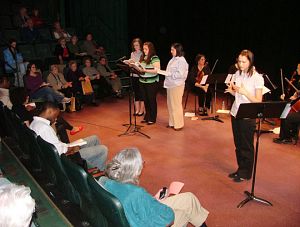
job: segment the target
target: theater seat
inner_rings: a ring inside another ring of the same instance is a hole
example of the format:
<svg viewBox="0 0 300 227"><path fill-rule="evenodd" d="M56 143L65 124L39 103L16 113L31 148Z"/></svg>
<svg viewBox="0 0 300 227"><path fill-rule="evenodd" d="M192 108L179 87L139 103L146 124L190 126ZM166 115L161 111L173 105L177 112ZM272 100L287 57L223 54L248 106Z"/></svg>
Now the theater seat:
<svg viewBox="0 0 300 227"><path fill-rule="evenodd" d="M74 187L79 193L80 199L80 203L79 203L81 210L86 216L91 225L97 227L103 227L108 226L106 218L102 215L101 211L98 208L87 181L88 174L83 170L83 168L71 161L67 156L63 155L61 155L61 161L66 172L70 180Z"/></svg>
<svg viewBox="0 0 300 227"><path fill-rule="evenodd" d="M125 213L122 205L118 199L113 195L102 187L102 186L98 184L92 176L88 175L88 183L90 187L94 197L94 199L96 202L103 215L104 215L108 222L109 226L127 227L131 227L130 226L125 215Z"/></svg>

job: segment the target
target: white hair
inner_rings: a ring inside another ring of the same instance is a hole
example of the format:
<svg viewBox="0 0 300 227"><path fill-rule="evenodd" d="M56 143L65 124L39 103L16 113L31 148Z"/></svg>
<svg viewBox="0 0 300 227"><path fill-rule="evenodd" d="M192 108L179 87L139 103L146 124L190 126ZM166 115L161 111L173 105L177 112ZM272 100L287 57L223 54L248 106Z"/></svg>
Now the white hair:
<svg viewBox="0 0 300 227"><path fill-rule="evenodd" d="M138 149L136 148L128 148L122 150L114 157L110 163L108 163L106 170L106 175L111 179L124 183L129 183L136 184L136 186L139 182L139 177L141 173L143 166L143 161L140 153Z"/></svg>
<svg viewBox="0 0 300 227"><path fill-rule="evenodd" d="M29 187L25 187L24 185L9 184L0 188L0 227L28 227L30 223L33 213L35 209L35 201L30 195L31 191Z"/></svg>

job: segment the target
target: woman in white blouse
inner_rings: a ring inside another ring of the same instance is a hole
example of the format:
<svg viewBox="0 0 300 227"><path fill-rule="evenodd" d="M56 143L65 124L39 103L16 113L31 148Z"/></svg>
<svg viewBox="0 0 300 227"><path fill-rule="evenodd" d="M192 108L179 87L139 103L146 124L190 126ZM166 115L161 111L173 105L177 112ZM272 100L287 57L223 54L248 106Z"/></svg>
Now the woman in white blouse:
<svg viewBox="0 0 300 227"><path fill-rule="evenodd" d="M188 71L188 64L185 59L182 45L179 43L175 43L171 45L171 50L172 58L169 62L167 66L164 84L164 86L167 90L167 102L169 117L169 121L168 128L172 128L177 131L183 129L184 125L184 120L182 104L182 99L184 91L185 81L187 77Z"/></svg>

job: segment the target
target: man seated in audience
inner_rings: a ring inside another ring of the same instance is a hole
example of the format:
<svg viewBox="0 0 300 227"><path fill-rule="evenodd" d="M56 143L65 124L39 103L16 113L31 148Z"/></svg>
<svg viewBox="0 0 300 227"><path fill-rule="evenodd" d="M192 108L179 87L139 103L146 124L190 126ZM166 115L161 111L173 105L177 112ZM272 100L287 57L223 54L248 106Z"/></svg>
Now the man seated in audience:
<svg viewBox="0 0 300 227"><path fill-rule="evenodd" d="M9 93L10 83L7 77L5 76L1 76L0 79L0 101L2 101L3 105L8 107L10 109L12 108L12 104L9 97Z"/></svg>
<svg viewBox="0 0 300 227"><path fill-rule="evenodd" d="M30 188L23 185L9 184L0 187L0 226L11 227L26 227L31 226L32 216L35 210L35 200L30 196L31 191Z"/></svg>
<svg viewBox="0 0 300 227"><path fill-rule="evenodd" d="M106 57L102 56L99 59L99 64L97 65L97 69L102 77L103 75L104 77L108 83L109 84L111 85L116 97L120 98L124 97L122 95L122 85L120 79L114 71L108 66Z"/></svg>
<svg viewBox="0 0 300 227"><path fill-rule="evenodd" d="M83 49L87 54L88 55L98 60L100 56L104 56L105 55L105 51L103 47L99 46L93 39L92 33L87 33L86 38L86 39L83 43Z"/></svg>
<svg viewBox="0 0 300 227"><path fill-rule="evenodd" d="M32 43L38 41L40 35L38 30L35 28L33 22L31 18L27 19L27 26L22 28L21 33L22 40L28 43Z"/></svg>
<svg viewBox="0 0 300 227"><path fill-rule="evenodd" d="M107 157L108 150L106 146L100 144L100 141L96 135L91 136L83 139L88 143L86 145L80 146L71 147L67 144L60 141L51 125L55 122L60 113L59 109L54 103L48 102L44 102L41 106L37 112L37 116L34 117L34 119L30 125L30 128L38 134L43 139L49 143L53 144L56 148L59 155L63 154L70 155L76 153L74 152L79 152L82 158L86 160L90 168L91 167L96 167L100 169L100 170L104 170L105 166L105 162Z"/></svg>
<svg viewBox="0 0 300 227"><path fill-rule="evenodd" d="M62 28L59 21L55 21L57 22L54 22L53 27L54 28L53 31L53 35L55 39L65 38L67 42L68 41L69 41L71 37L71 35L63 29Z"/></svg>
<svg viewBox="0 0 300 227"><path fill-rule="evenodd" d="M291 112L287 115L286 119L281 119L280 129L280 133L279 138L275 138L274 137L273 142L280 144L292 144L293 142L293 138L297 138L299 136L296 134L300 132L298 132L298 128L300 125L300 113L299 111L297 112ZM290 97L290 100L296 100L299 96L300 98L300 93L295 92L293 96Z"/></svg>
<svg viewBox="0 0 300 227"><path fill-rule="evenodd" d="M60 64L65 64L70 60L71 54L69 49L67 45L66 44L66 39L63 37L58 39L58 43L55 48L55 55L56 55L58 59Z"/></svg>
<svg viewBox="0 0 300 227"><path fill-rule="evenodd" d="M14 26L19 28L23 28L28 26L27 21L30 17L28 16L26 7L21 7L19 10L19 14L15 15L14 18L13 22Z"/></svg>

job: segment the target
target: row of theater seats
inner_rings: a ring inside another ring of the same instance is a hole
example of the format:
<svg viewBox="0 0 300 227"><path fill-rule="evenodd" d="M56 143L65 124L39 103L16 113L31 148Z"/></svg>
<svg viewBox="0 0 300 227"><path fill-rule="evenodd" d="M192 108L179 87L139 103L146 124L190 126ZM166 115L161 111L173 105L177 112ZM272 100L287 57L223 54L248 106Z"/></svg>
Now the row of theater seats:
<svg viewBox="0 0 300 227"><path fill-rule="evenodd" d="M63 155L59 156L55 147L51 144L45 141L38 136L24 124L20 120L15 114L6 107L1 106L0 109L1 137L7 136L13 138L17 143L22 153L23 158L25 157L31 163L32 169L31 171L42 171L45 175L50 183L62 194L64 199L78 205L91 226L101 227L106 226L120 226L129 227L123 208L118 199L101 187L91 175L78 165L71 161L67 156Z"/></svg>

